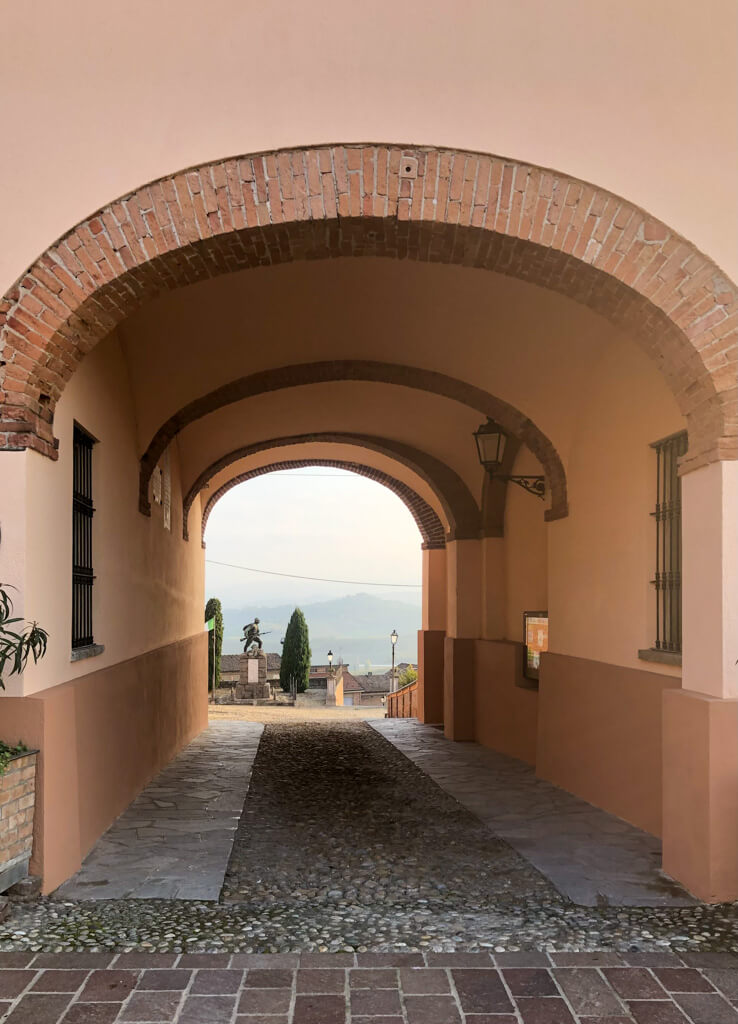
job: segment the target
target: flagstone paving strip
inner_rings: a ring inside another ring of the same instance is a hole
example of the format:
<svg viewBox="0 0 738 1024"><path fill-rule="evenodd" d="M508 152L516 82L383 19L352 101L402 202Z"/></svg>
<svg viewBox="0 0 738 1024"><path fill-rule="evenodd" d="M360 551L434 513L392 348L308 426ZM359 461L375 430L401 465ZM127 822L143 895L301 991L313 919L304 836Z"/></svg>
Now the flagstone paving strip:
<svg viewBox="0 0 738 1024"><path fill-rule="evenodd" d="M55 891L57 897L68 900L159 899L218 900L263 729L261 723L218 721L195 739L153 780L98 841L78 872Z"/></svg>
<svg viewBox="0 0 738 1024"><path fill-rule="evenodd" d="M448 742L441 731L412 719L381 719L368 723L490 829L528 860L565 896L582 906L687 907L698 903L684 889L661 873L661 841L618 818L537 777L532 766L475 744Z"/></svg>
<svg viewBox="0 0 738 1024"><path fill-rule="evenodd" d="M556 966L555 955L535 954L535 967L511 966L511 954L479 954L471 965L467 954L444 954L445 965L435 965L433 953L420 956L420 966L389 966L376 966L371 954L347 955L339 967L334 956L309 954L295 955L288 966L284 955L198 955L196 967L187 953L171 958L173 965L162 966L157 954L113 954L104 968L94 955L36 954L19 968L13 954L0 954L0 1022L8 1024L306 1024L599 1024L738 1024L738 956L714 955L711 966L695 967L673 954L674 967L603 967L598 954L580 954L576 967Z"/></svg>

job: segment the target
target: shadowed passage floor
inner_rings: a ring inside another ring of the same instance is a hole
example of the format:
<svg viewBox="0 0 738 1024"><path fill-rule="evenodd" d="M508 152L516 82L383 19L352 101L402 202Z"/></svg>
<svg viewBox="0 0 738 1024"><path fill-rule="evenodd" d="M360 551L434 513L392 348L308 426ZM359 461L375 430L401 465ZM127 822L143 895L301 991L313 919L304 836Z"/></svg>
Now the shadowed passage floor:
<svg viewBox="0 0 738 1024"><path fill-rule="evenodd" d="M190 743L145 789L99 840L77 873L57 890L57 896L74 900L145 899L164 898L192 900L218 900L263 727L260 723L216 723Z"/></svg>
<svg viewBox="0 0 738 1024"><path fill-rule="evenodd" d="M529 767L471 744L448 743L439 731L411 721L270 723L217 722L153 782L90 854L78 875L51 897L15 907L0 928L0 950L149 950L163 953L440 952L493 950L620 951L672 950L682 952L738 950L737 906L702 906L659 874L657 840L537 779Z"/></svg>

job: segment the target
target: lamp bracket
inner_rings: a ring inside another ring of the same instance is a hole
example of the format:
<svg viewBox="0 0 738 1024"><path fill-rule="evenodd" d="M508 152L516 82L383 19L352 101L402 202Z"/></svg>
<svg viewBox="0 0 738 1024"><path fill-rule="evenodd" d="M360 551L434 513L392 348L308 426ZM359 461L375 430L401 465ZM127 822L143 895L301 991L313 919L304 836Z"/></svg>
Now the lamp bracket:
<svg viewBox="0 0 738 1024"><path fill-rule="evenodd" d="M505 480L516 484L525 490L545 501L545 477L541 475L540 476L522 475L511 475L495 474L495 478Z"/></svg>

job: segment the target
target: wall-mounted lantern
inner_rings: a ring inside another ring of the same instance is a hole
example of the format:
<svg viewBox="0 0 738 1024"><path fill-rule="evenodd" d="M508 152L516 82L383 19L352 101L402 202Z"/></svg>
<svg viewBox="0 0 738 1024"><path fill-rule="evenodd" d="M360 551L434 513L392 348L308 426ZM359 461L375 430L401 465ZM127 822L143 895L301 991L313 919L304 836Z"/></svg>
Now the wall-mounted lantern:
<svg viewBox="0 0 738 1024"><path fill-rule="evenodd" d="M481 425L474 434L479 460L481 464L493 478L509 481L517 484L530 493L545 501L545 477L533 475L515 475L503 474L499 472L504 457L507 435L503 428L489 417L487 422Z"/></svg>

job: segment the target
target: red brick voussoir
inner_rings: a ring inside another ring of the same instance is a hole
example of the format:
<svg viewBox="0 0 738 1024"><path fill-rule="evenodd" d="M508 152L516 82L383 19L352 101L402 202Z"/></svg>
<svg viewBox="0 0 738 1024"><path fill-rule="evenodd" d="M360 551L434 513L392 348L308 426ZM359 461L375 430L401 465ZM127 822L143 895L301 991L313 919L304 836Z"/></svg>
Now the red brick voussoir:
<svg viewBox="0 0 738 1024"><path fill-rule="evenodd" d="M586 305L632 335L658 364L689 423L690 445L683 469L738 456L738 295L735 285L688 241L623 198L555 171L485 154L400 145L337 145L252 155L217 161L154 181L106 206L52 245L0 301L0 449L34 448L54 458L53 411L64 386L85 353L117 325L157 293L235 270L293 260L368 255L451 263L489 269L549 288Z"/></svg>
<svg viewBox="0 0 738 1024"><path fill-rule="evenodd" d="M415 491L408 485L386 473L379 470L359 463L345 460L310 458L278 461L238 474L218 488L209 498L204 508L202 518L202 532L203 544L205 530L210 513L217 502L236 485L273 472L317 466L344 469L378 482L389 489L401 499L411 513L421 535L424 548L445 548L445 532L442 522L433 508Z"/></svg>

